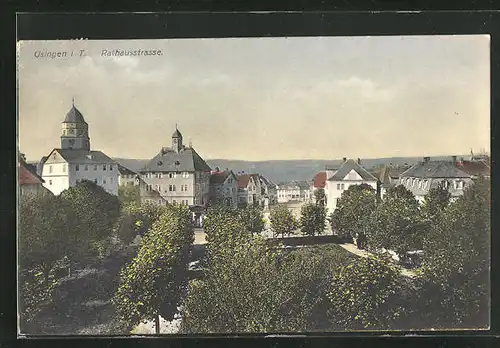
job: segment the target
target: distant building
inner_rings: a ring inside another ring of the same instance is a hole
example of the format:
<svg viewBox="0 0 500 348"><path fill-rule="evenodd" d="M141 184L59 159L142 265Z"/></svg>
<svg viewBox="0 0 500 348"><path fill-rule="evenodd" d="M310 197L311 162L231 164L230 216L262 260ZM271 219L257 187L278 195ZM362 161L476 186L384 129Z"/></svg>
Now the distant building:
<svg viewBox="0 0 500 348"><path fill-rule="evenodd" d="M262 194L261 182L258 174L242 174L237 176L238 182L238 205L261 204Z"/></svg>
<svg viewBox="0 0 500 348"><path fill-rule="evenodd" d="M353 185L357 185L366 184L370 186L376 191L378 187L378 179L361 166L361 162L358 158L357 162L356 160L344 158L342 163L338 169L334 168L329 168L326 170L327 176L325 191L327 204L328 214L330 214L336 209L338 200L340 199L343 192Z"/></svg>
<svg viewBox="0 0 500 348"><path fill-rule="evenodd" d="M277 189L277 185L272 182L264 177L260 175L259 176L260 183L261 189L261 195L263 198L263 205L265 209L269 209L269 206L274 205L278 203Z"/></svg>
<svg viewBox="0 0 500 348"><path fill-rule="evenodd" d="M88 125L85 121L82 114L73 104L71 109L67 114L62 124L61 148L52 150L49 155L43 158L38 169L44 181L44 186L49 190L56 195L84 180L93 181L102 187L111 194L118 195L118 164L109 157L100 151L90 150L90 141L88 129Z"/></svg>
<svg viewBox="0 0 500 348"><path fill-rule="evenodd" d="M139 185L140 181L138 180L139 176L139 174L121 165L118 165L118 169L119 173L118 180L119 186L126 186Z"/></svg>
<svg viewBox="0 0 500 348"><path fill-rule="evenodd" d="M410 168L411 166L407 164L405 165L395 166L391 164L383 166L379 174L380 190L379 194L382 199L386 193L389 189L398 185L401 174Z"/></svg>
<svg viewBox="0 0 500 348"><path fill-rule="evenodd" d="M38 195L47 193L51 193L48 189L43 186L44 180L36 172L36 168L30 164L26 163L23 159L20 159L18 165L18 178L19 192L20 196L33 195Z"/></svg>
<svg viewBox="0 0 500 348"><path fill-rule="evenodd" d="M400 175L399 183L412 192L419 203L423 202L430 189L437 187L443 181L451 194L453 200L464 194L465 189L472 184L474 175L467 173L458 166L455 157L450 161L431 161L429 157L424 157L422 161L414 165L410 168Z"/></svg>
<svg viewBox="0 0 500 348"><path fill-rule="evenodd" d="M291 182L285 183L278 185L277 191L278 199L277 197L278 203L285 203L294 201L298 202L302 202L311 200L311 190L310 186L307 182L297 181L293 181Z"/></svg>
<svg viewBox="0 0 500 348"><path fill-rule="evenodd" d="M452 161L456 162L457 167L461 170L468 174L473 178L478 178L476 177L482 176L486 178L490 178L491 174L490 160L489 157L485 157L473 158L469 160L461 159L457 161L455 156Z"/></svg>
<svg viewBox="0 0 500 348"><path fill-rule="evenodd" d="M315 192L317 190L324 190L326 185L327 172L325 171L321 171L316 174L313 179L311 183L310 191L311 193L311 200L316 203ZM326 199L326 194L325 197Z"/></svg>
<svg viewBox="0 0 500 348"><path fill-rule="evenodd" d="M215 171L212 172L210 178L210 200L215 203L220 202L232 207L236 207L238 202L238 179L234 173L230 170L219 171L219 169L215 167Z"/></svg>

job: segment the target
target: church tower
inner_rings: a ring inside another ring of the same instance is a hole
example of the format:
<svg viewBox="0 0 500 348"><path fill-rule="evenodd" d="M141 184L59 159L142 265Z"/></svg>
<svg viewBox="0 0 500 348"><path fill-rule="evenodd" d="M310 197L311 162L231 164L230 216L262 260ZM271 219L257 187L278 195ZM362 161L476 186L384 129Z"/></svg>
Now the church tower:
<svg viewBox="0 0 500 348"><path fill-rule="evenodd" d="M172 136L172 150L178 153L179 153L182 148L183 150L182 138L183 140L182 135L177 128L177 124L176 127L176 129Z"/></svg>
<svg viewBox="0 0 500 348"><path fill-rule="evenodd" d="M73 99L72 107L66 115L65 119L62 123L61 149L65 149L82 150L90 151L90 140L88 132L88 125L85 121L82 114L75 106Z"/></svg>

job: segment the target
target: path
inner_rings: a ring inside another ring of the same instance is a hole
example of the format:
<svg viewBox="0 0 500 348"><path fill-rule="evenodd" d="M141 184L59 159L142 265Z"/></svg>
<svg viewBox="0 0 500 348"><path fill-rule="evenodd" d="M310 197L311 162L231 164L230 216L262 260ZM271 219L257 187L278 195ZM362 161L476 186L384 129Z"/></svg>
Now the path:
<svg viewBox="0 0 500 348"><path fill-rule="evenodd" d="M349 252L361 257L364 257L373 256L374 254L368 251L358 249L355 245L350 243L345 243L347 244L338 244L339 246L343 248ZM404 276L412 278L416 277L416 276L415 272L402 268L400 273Z"/></svg>

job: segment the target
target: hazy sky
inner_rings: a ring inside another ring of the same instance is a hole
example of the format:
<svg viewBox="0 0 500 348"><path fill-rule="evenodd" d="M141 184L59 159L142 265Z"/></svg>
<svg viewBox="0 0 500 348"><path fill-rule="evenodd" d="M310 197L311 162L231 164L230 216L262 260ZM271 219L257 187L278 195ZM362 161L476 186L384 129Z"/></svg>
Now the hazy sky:
<svg viewBox="0 0 500 348"><path fill-rule="evenodd" d="M464 154L471 149L490 148L490 81L489 36L349 37L145 40L101 41L25 41L19 44L19 148L31 160L36 160L60 146L61 123L71 106L72 97L88 123L92 148L113 157L151 158L164 146L169 146L177 122L186 144L191 140L198 153L206 159L218 158L252 160L291 159L325 159ZM162 49L163 56L121 57L101 57L102 50ZM75 50L75 56L63 58L35 58L36 51L62 52ZM81 48L87 51L85 57L76 56Z"/></svg>

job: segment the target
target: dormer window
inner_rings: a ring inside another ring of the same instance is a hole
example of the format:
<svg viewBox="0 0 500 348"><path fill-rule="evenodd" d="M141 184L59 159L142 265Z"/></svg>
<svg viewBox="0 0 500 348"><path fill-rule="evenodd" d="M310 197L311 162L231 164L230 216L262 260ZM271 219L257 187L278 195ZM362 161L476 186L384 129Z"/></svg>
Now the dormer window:
<svg viewBox="0 0 500 348"><path fill-rule="evenodd" d="M181 164L180 163L179 161L175 161L175 165L177 166Z"/></svg>
<svg viewBox="0 0 500 348"><path fill-rule="evenodd" d="M163 162L161 161L159 161L157 162L158 166L162 166L163 164Z"/></svg>

